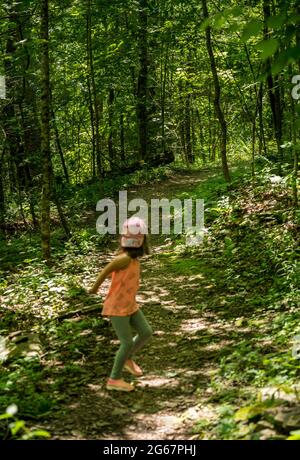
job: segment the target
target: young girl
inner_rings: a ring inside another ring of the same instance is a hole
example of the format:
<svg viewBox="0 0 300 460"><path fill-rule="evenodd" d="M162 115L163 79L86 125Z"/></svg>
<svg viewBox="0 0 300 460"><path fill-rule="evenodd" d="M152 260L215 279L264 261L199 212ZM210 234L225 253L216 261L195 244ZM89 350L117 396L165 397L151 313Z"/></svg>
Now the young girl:
<svg viewBox="0 0 300 460"><path fill-rule="evenodd" d="M147 239L145 232L146 227L144 221L136 217L132 217L125 222L123 226L121 240L121 250L119 255L111 262L106 265L99 275L90 293L97 293L98 289L105 279L111 274L111 283L109 291L104 301L104 307L101 315L108 316L117 335L120 342L120 347L116 355L111 373L106 386L107 390L134 391L134 386L121 379L123 368L136 376L142 376L143 373L140 367L132 360L132 356L149 340L152 334L151 328L135 300L136 293L139 287L140 269L140 265L138 258L149 253L149 249ZM131 326L137 331L137 335L133 339L132 335Z"/></svg>

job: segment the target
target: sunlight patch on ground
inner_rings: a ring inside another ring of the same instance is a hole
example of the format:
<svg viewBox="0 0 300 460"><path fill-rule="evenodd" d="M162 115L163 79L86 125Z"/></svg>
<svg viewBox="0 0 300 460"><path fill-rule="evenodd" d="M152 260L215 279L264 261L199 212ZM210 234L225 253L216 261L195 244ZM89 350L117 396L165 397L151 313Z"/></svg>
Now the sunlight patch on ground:
<svg viewBox="0 0 300 460"><path fill-rule="evenodd" d="M208 327L204 324L203 323L202 319L198 318L194 318L192 319L184 320L182 321L180 330L184 332L191 333L195 333L201 330L203 330L207 328Z"/></svg>
<svg viewBox="0 0 300 460"><path fill-rule="evenodd" d="M160 387L164 387L173 388L177 387L180 383L179 379L163 377L160 377L156 375L151 375L151 374L146 377L142 378L139 382L137 386L137 388L142 387L153 387L155 388Z"/></svg>
<svg viewBox="0 0 300 460"><path fill-rule="evenodd" d="M216 343L208 344L204 345L201 347L201 351L218 351L222 348L224 348L227 346L231 345L236 342L233 340L223 340Z"/></svg>
<svg viewBox="0 0 300 460"><path fill-rule="evenodd" d="M183 413L180 418L181 418L182 421L188 420L192 421L196 421L200 418L202 414L202 409L198 406L200 405L196 405L191 407L190 407L186 410Z"/></svg>
<svg viewBox="0 0 300 460"><path fill-rule="evenodd" d="M137 426L131 427L132 431L132 438L130 433L129 439L135 439L135 434L137 437L137 439L172 439L172 436L176 431L181 426L182 422L179 417L173 414L166 412L158 412L154 416L146 414L141 414L136 417Z"/></svg>
<svg viewBox="0 0 300 460"><path fill-rule="evenodd" d="M289 402L293 402L297 401L299 404L299 398L300 386L298 385L286 386L285 388L284 385L282 387L270 386L261 388L259 392L261 396L262 400L262 401L272 399L279 399L284 400Z"/></svg>
<svg viewBox="0 0 300 460"><path fill-rule="evenodd" d="M173 312L177 310L183 310L187 308L186 305L177 305L172 303L171 305L167 304L164 302L163 301L162 306L165 309Z"/></svg>
<svg viewBox="0 0 300 460"><path fill-rule="evenodd" d="M153 332L153 335L157 336L161 336L165 335L166 332L165 331L157 330Z"/></svg>
<svg viewBox="0 0 300 460"><path fill-rule="evenodd" d="M102 342L100 341L105 342L106 341L106 337L104 336L96 336L95 338L96 342Z"/></svg>
<svg viewBox="0 0 300 460"><path fill-rule="evenodd" d="M143 296L139 295L137 297L137 302L138 304L147 305L157 305L161 304L161 301L159 297L155 296L152 296L149 300L147 297L143 298L141 297Z"/></svg>

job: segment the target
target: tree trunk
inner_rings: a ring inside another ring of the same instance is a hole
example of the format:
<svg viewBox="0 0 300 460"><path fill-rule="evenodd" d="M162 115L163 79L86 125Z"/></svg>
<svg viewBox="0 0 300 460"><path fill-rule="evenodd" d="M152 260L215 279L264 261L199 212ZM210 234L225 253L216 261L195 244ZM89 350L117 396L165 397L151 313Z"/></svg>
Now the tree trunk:
<svg viewBox="0 0 300 460"><path fill-rule="evenodd" d="M198 122L199 130L199 136L200 150L200 154L204 165L206 162L205 145L205 141L204 136L202 122L199 111L198 107L196 110L196 117Z"/></svg>
<svg viewBox="0 0 300 460"><path fill-rule="evenodd" d="M178 84L179 104L178 123L180 139L182 155L184 160L188 166L188 161L186 145L185 130L185 102L183 96L182 97L183 91L183 85L181 80L179 80Z"/></svg>
<svg viewBox="0 0 300 460"><path fill-rule="evenodd" d="M294 212L294 216L296 220L296 213L299 206L298 190L298 186L299 180L298 181L299 163L299 128L296 123L297 118L295 112L295 102L292 97L292 108L294 116L293 117L292 127L293 139L293 153L294 157L293 180L293 192ZM298 27L296 35L296 42L299 49L300 46L300 32ZM300 5L298 5L296 9L298 15L300 15ZM300 73L300 61L298 61L298 69Z"/></svg>
<svg viewBox="0 0 300 460"><path fill-rule="evenodd" d="M122 113L120 116L120 146L121 160L124 165L125 163L125 142L124 125L124 117Z"/></svg>
<svg viewBox="0 0 300 460"><path fill-rule="evenodd" d="M95 127L94 114L93 103L92 99L91 88L90 78L88 74L87 79L87 83L89 99L89 104L90 120L92 132L92 173L93 179L96 175L96 158L95 153L96 149L95 144L95 132L94 125Z"/></svg>
<svg viewBox="0 0 300 460"><path fill-rule="evenodd" d="M185 129L186 149L186 154L188 163L191 164L193 163L193 156L191 138L191 109L190 105L191 95L189 92L185 97L185 124L184 122Z"/></svg>
<svg viewBox="0 0 300 460"><path fill-rule="evenodd" d="M279 165L279 172L281 172L281 165L283 157L282 142L282 112L280 92L279 85L278 76L274 76L274 80L271 71L271 63L270 59L267 59L266 64L267 78L267 82L269 97L270 105L271 109L276 141L277 145L277 149ZM267 22L271 14L270 4L270 0L263 0L264 26L264 38L266 41L269 37L269 32Z"/></svg>
<svg viewBox="0 0 300 460"><path fill-rule="evenodd" d="M41 149L43 161L42 197L41 218L42 251L43 257L46 261L49 261L51 252L50 243L50 209L51 187L51 167L50 144L50 87L49 64L49 15L48 0L41 0L41 57Z"/></svg>
<svg viewBox="0 0 300 460"><path fill-rule="evenodd" d="M211 69L213 77L215 93L214 96L214 105L217 116L220 124L221 130L221 156L223 172L226 181L230 182L230 176L227 161L227 126L226 122L221 105L220 100L221 91L220 86L216 65L215 59L212 46L211 39L211 30L210 26L206 26L206 43L207 49L209 56ZM205 20L209 17L208 14L207 4L206 0L202 0L203 10Z"/></svg>
<svg viewBox="0 0 300 460"><path fill-rule="evenodd" d="M59 134L56 122L56 119L54 111L52 105L52 99L51 102L51 108L53 125L57 150L59 154L64 175L65 178L67 183L69 183L69 176L65 161L63 152L61 146Z"/></svg>
<svg viewBox="0 0 300 460"><path fill-rule="evenodd" d="M162 138L161 142L161 146L162 152L165 152L166 148L165 129L165 107L166 91L167 69L168 60L169 52L169 42L166 43L166 47L165 56L163 52L163 46L162 49L162 54L163 62L161 62L161 138Z"/></svg>
<svg viewBox="0 0 300 460"><path fill-rule="evenodd" d="M0 235L3 230L3 234L5 234L4 227L5 229L5 212L6 214L5 199L4 189L3 176L4 170L3 166L4 156L5 150L3 150L0 161Z"/></svg>
<svg viewBox="0 0 300 460"><path fill-rule="evenodd" d="M253 118L252 131L252 157L251 166L252 178L254 178L255 174L255 154L256 136L256 112Z"/></svg>
<svg viewBox="0 0 300 460"><path fill-rule="evenodd" d="M261 156L262 152L262 148L265 156L267 156L267 151L265 137L263 119L263 83L261 82L258 93L258 104L259 124L259 153Z"/></svg>
<svg viewBox="0 0 300 460"><path fill-rule="evenodd" d="M52 198L56 206L60 219L60 220L66 236L68 240L71 236L71 232L69 227L68 222L65 216L61 202L59 197L55 189L55 187L53 187L53 189Z"/></svg>
<svg viewBox="0 0 300 460"><path fill-rule="evenodd" d="M101 153L100 130L99 132L100 124L100 105L96 87L94 70L93 51L92 43L91 22L91 0L88 0L87 7L87 52L88 72L90 76L91 86L91 93L93 104L93 116L94 126L93 133L95 137L95 148L97 167L97 173L100 179L103 173Z"/></svg>
<svg viewBox="0 0 300 460"><path fill-rule="evenodd" d="M148 0L139 0L139 29L138 33L139 49L139 64L140 66L137 85L137 107L136 105L138 128L138 135L139 141L138 156L139 160L145 160L148 154L147 143L148 119L148 112L147 108L148 98L148 50L147 35L148 17L146 9L148 5Z"/></svg>
<svg viewBox="0 0 300 460"><path fill-rule="evenodd" d="M299 168L298 166L299 158L298 151L297 132L297 128L295 122L296 118L297 120L294 101L292 98L292 110L294 115L293 118L292 129L293 151L294 160L293 175L292 185L293 191L293 195L294 213L296 216L296 211L298 208L298 172Z"/></svg>
<svg viewBox="0 0 300 460"><path fill-rule="evenodd" d="M108 125L109 129L108 138L108 148L109 158L111 170L113 170L115 165L115 155L113 141L113 105L115 97L114 90L113 88L110 88L109 92L108 101Z"/></svg>
<svg viewBox="0 0 300 460"><path fill-rule="evenodd" d="M16 102L20 92L19 84L20 80L15 78L14 60L14 54L16 50L14 40L17 40L17 36L15 35L7 40L6 47L6 51L4 59L4 66L6 77L6 90L8 103L3 106L3 123L6 141L12 161L15 165L18 184L25 184L25 176L23 168L24 162L24 147L22 144L18 124L16 121L16 115L15 110ZM10 22L16 20L14 16L10 16Z"/></svg>

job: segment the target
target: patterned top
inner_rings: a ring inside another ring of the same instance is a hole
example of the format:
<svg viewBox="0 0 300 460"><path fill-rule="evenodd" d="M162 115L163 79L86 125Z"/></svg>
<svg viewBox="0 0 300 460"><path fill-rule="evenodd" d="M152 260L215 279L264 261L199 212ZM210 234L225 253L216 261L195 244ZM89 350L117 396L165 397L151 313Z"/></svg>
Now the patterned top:
<svg viewBox="0 0 300 460"><path fill-rule="evenodd" d="M136 312L139 308L135 298L139 286L140 270L140 264L137 259L133 259L125 269L114 271L112 274L110 289L104 301L104 306L102 311L102 315L107 316L129 316Z"/></svg>

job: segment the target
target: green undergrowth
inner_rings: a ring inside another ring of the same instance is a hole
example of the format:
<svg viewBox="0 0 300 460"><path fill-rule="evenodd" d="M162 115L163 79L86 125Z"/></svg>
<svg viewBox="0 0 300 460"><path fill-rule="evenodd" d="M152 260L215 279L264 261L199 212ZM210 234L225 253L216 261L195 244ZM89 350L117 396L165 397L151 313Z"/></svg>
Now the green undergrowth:
<svg viewBox="0 0 300 460"><path fill-rule="evenodd" d="M97 367L94 363L97 359L98 349L104 338L103 329L108 325L100 316L79 314L74 317L60 321L52 320L35 327L33 331L38 332L42 347L36 356L26 355L17 357L12 354L2 363L0 375L0 407L3 414L5 414L5 409L11 405L15 405L17 409L16 420L24 422L18 433L10 432L9 425L11 418L0 417L0 437L6 439L37 438L48 437L41 429L40 421L44 421L55 413L61 411L61 404L66 405L79 395L82 387L90 383L93 378L97 378L106 372L104 359L112 360L111 351L102 351L101 356L102 360ZM26 426L29 422L31 429L27 433ZM3 358L3 348L1 348L0 358ZM32 340L29 335L28 340Z"/></svg>
<svg viewBox="0 0 300 460"><path fill-rule="evenodd" d="M176 198L204 198L206 231L202 244L186 247L184 236L171 235L166 249L153 255L162 275L181 282L183 301L189 298L189 284L193 285L193 293L198 297L195 306L207 321L211 321L211 328L200 333L198 339L201 347L213 346L216 354L208 358L213 365L207 388L200 385L196 393L199 403L209 408L210 416L199 420L194 427L194 435L202 439L279 439L297 436L300 420L295 413L298 403L300 362L293 352L294 337L300 334L299 287L299 217L293 213L289 178L279 180L271 168L263 168L253 181L248 174L249 166L242 164L232 170L232 183L226 183L219 172L213 172L201 182L183 191L179 187ZM33 431L40 429L39 423L56 413L63 418L62 407L77 398L83 386L106 374L113 353L110 347L102 347L110 332L100 314L101 298L88 296L82 286L87 287L94 281L97 270L107 259L104 249L112 241L99 238L95 231L95 216L90 219L85 209L96 204L94 191L80 191L88 197L80 203L82 221L70 241L66 241L61 233L55 228L53 234L53 264L49 267L41 261L39 250L39 236L32 234L22 235L7 242L1 256L0 292L1 298L0 327L0 415L0 436L9 440L31 435L26 428L29 423ZM14 335L18 330L21 334L19 344L34 343L34 354L28 345L20 355L16 351ZM5 416L6 407L17 405L18 411L14 418ZM83 308L95 308L94 313L84 313ZM75 316L63 317L71 311L79 311ZM101 364L97 357L101 346ZM31 436L39 438L37 431ZM39 437L48 436L41 431ZM35 343L36 334L40 342Z"/></svg>
<svg viewBox="0 0 300 460"><path fill-rule="evenodd" d="M299 214L294 214L291 198L292 194L288 177L280 179L269 168L265 168L256 175L255 181L246 175L237 177L229 186L216 178L208 179L206 183L194 188L191 194L196 198L206 198L205 225L207 229L203 242L198 246L187 248L179 238L174 249L156 256L161 268L166 267L173 277L180 276L196 280L201 301L196 306L202 314L213 316L213 322L227 325L226 335L222 332L223 338L231 343L219 349L218 368L214 373L208 390L212 395L205 402L213 406L214 418L199 421L194 430L201 438L236 439L282 439L298 437L296 431L300 426L300 417L294 414L299 402L297 390L300 374L300 362L293 352L295 346L294 337L300 333L300 321L299 302L300 298L299 233L300 225ZM221 337L211 335L211 343L219 343ZM207 342L203 336L203 345Z"/></svg>

